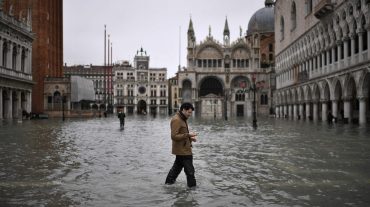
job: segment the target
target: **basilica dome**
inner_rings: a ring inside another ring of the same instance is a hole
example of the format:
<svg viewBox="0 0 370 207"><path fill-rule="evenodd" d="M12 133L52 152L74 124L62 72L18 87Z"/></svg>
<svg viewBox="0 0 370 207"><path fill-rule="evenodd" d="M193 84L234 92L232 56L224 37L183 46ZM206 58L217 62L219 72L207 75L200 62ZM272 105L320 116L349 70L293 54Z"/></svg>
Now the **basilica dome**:
<svg viewBox="0 0 370 207"><path fill-rule="evenodd" d="M247 35L251 35L253 33L259 33L274 32L274 7L272 1L266 1L265 5L266 5L264 8L260 9L256 12L254 14L251 18L248 24L248 26Z"/></svg>

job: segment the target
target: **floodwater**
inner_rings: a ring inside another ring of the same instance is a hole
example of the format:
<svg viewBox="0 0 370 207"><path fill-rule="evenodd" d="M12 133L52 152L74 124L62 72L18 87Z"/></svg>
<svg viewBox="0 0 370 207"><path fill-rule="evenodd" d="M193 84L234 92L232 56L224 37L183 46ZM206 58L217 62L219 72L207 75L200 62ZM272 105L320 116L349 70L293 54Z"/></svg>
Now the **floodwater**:
<svg viewBox="0 0 370 207"><path fill-rule="evenodd" d="M194 162L198 187L194 189L188 189L183 171L174 185L164 185L165 178L174 161L174 157L171 153L171 145L169 123L171 117L127 116L125 129L120 129L118 119L112 116L107 118L85 119L70 119L63 122L59 119L39 120L28 120L21 123L0 121L0 206L183 206L370 206L370 126L362 127L355 125L347 125L273 119L258 120L258 127L255 131L251 126L251 120L236 119L227 121L210 121L193 119L189 120L189 127L199 133L198 142L193 144Z"/></svg>

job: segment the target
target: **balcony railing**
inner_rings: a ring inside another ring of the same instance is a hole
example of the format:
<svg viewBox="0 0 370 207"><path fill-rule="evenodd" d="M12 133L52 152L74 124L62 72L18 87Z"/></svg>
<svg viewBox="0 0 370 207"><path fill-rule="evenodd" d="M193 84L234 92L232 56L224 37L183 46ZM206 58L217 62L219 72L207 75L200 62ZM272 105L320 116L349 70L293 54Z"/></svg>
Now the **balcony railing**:
<svg viewBox="0 0 370 207"><path fill-rule="evenodd" d="M31 74L27 74L23 72L19 71L17 71L13 69L6 68L2 66L0 66L0 76L4 75L5 76L11 78L13 78L21 80L32 81L32 76Z"/></svg>
<svg viewBox="0 0 370 207"><path fill-rule="evenodd" d="M334 9L334 3L333 5L332 0L320 0L316 6L315 6L314 10L314 14L316 18L320 19L324 17L328 14L332 12Z"/></svg>

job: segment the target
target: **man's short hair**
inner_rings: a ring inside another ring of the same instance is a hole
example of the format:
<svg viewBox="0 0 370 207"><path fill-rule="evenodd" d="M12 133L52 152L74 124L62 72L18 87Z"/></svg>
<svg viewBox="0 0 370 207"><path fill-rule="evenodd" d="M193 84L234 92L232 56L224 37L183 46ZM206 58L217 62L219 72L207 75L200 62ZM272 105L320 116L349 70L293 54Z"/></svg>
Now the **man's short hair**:
<svg viewBox="0 0 370 207"><path fill-rule="evenodd" d="M187 110L192 109L194 112L194 108L192 104L190 103L183 103L180 107L180 111L184 110L183 109Z"/></svg>

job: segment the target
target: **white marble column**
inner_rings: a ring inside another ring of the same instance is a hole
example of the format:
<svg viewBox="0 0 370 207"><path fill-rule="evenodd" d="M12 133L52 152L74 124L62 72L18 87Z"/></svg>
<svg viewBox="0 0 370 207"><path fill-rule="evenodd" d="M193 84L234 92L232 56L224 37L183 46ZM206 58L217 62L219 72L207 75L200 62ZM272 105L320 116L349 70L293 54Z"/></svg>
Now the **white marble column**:
<svg viewBox="0 0 370 207"><path fill-rule="evenodd" d="M349 51L347 51L351 48L348 48L348 41L351 41L347 36L343 38L344 50L344 59L346 60L349 54ZM351 53L351 56L353 56L353 53Z"/></svg>
<svg viewBox="0 0 370 207"><path fill-rule="evenodd" d="M322 121L327 121L327 117L328 111L327 102L324 100L322 103Z"/></svg>
<svg viewBox="0 0 370 207"><path fill-rule="evenodd" d="M367 109L367 99L364 97L360 97L359 100L359 123L362 124L366 124L367 120L366 121Z"/></svg>
<svg viewBox="0 0 370 207"><path fill-rule="evenodd" d="M344 118L348 120L348 123L351 123L351 106L350 101L349 99L345 99L344 102Z"/></svg>
<svg viewBox="0 0 370 207"><path fill-rule="evenodd" d="M310 104L308 101L306 104L306 119L309 120L310 114Z"/></svg>
<svg viewBox="0 0 370 207"><path fill-rule="evenodd" d="M340 69L340 67L339 63L341 59L341 53L342 55L341 46L343 43L340 41L338 41L337 47L338 61L338 69Z"/></svg>
<svg viewBox="0 0 370 207"><path fill-rule="evenodd" d="M0 120L4 119L3 118L3 90L4 89L0 88ZM1 65L1 60L0 63ZM1 42L0 44L1 45ZM0 48L1 50L1 47Z"/></svg>
<svg viewBox="0 0 370 207"><path fill-rule="evenodd" d="M332 100L332 115L336 118L338 118L338 101L336 100Z"/></svg>
<svg viewBox="0 0 370 207"><path fill-rule="evenodd" d="M360 55L359 59L360 63L363 59L362 60L363 45L363 36L364 32L362 29L358 32L359 38L359 46L358 44L359 49L359 53Z"/></svg>
<svg viewBox="0 0 370 207"><path fill-rule="evenodd" d="M290 103L288 106L288 118L292 118L293 117L292 114L292 106Z"/></svg>
<svg viewBox="0 0 370 207"><path fill-rule="evenodd" d="M298 109L297 104L294 104L293 107L293 119L298 119Z"/></svg>
<svg viewBox="0 0 370 207"><path fill-rule="evenodd" d="M315 100L315 102L313 102L313 120L316 121L318 120L318 104Z"/></svg>
<svg viewBox="0 0 370 207"><path fill-rule="evenodd" d="M352 34L350 38L351 44L351 56L352 54L351 59L351 65L356 64L355 61L355 45L356 47L355 42L355 36L353 35Z"/></svg>
<svg viewBox="0 0 370 207"><path fill-rule="evenodd" d="M279 108L277 105L275 108L275 118L278 118L279 116Z"/></svg>

